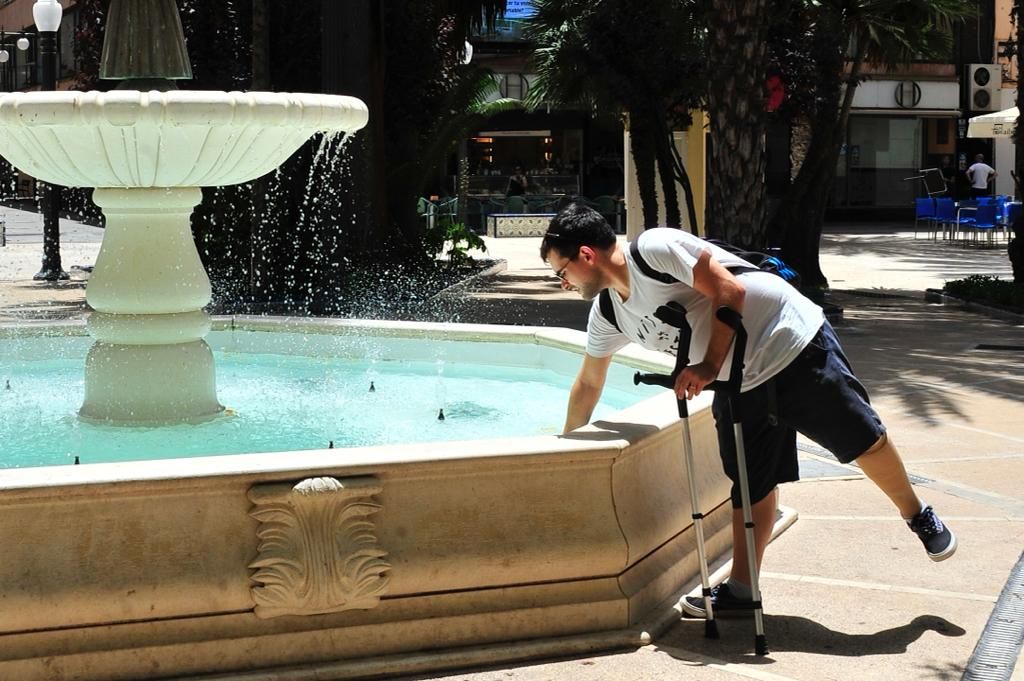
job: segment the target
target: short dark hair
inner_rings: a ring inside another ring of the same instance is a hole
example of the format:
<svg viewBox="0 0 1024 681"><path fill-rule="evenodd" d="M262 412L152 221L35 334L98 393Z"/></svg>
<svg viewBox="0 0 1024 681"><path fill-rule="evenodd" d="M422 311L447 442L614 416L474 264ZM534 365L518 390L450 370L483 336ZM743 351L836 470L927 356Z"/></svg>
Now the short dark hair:
<svg viewBox="0 0 1024 681"><path fill-rule="evenodd" d="M542 240L540 251L541 258L546 261L552 248L557 249L560 254L571 260L575 259L581 246L585 246L605 250L614 246L616 242L615 232L599 212L582 204L571 203L562 210L550 221L547 231Z"/></svg>

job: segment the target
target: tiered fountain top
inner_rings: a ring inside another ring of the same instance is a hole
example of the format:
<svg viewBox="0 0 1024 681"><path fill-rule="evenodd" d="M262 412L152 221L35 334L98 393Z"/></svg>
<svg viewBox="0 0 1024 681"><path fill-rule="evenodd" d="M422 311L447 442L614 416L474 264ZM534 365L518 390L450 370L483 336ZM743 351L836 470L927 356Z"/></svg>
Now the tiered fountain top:
<svg viewBox="0 0 1024 681"><path fill-rule="evenodd" d="M252 93L201 91L149 91L116 90L109 92L75 92L17 93L0 95L0 153L15 166L41 180L67 186L104 187L159 187L228 185L249 181L276 169L316 132L351 132L364 127L369 117L362 101L348 96L283 93Z"/></svg>

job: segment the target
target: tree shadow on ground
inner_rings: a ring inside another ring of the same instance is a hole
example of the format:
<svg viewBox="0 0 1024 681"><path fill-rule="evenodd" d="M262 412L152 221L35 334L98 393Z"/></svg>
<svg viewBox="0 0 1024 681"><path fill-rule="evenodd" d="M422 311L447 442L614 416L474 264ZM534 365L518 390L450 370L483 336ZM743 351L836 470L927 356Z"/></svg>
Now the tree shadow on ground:
<svg viewBox="0 0 1024 681"><path fill-rule="evenodd" d="M839 293L846 313L837 333L859 377L864 381L873 397L889 397L897 399L903 408L928 424L937 424L949 418L967 422L969 418L963 407L969 400L967 391L975 391L1014 400L1024 399L1024 394L1008 394L998 386L998 381L1017 375L1024 369L1024 357L1019 353L978 351L976 347L979 343L1012 344L1019 341L1020 328L979 314L926 304L919 298L866 299Z"/></svg>
<svg viewBox="0 0 1024 681"><path fill-rule="evenodd" d="M876 234L828 234L824 236L821 246L822 255L850 257L865 256L885 259L887 272L914 274L926 274L940 280L950 280L964 278L971 274L984 273L1005 276L1012 272L1004 241L989 247L965 246L957 242L926 239L915 239L890 233Z"/></svg>
<svg viewBox="0 0 1024 681"><path fill-rule="evenodd" d="M946 637L959 637L965 635L965 629L941 617L932 615L919 615L906 624L867 634L852 634L835 630L808 618L788 615L764 615L765 631L770 651L778 653L787 652L799 652L842 657L859 657L871 655L897 655L907 653L908 646L930 631ZM678 658L693 661L694 654L712 657L728 662L770 664L775 662L771 657L754 657L753 652L754 620L748 617L719 621L720 640L704 639L704 620L688 619L680 621L654 643L657 649Z"/></svg>

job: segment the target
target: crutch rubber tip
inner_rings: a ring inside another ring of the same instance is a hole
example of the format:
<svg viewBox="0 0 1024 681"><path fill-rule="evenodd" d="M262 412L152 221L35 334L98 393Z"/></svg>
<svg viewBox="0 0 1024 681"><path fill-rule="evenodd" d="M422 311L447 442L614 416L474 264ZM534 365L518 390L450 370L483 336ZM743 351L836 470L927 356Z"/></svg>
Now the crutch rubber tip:
<svg viewBox="0 0 1024 681"><path fill-rule="evenodd" d="M769 654L768 648L765 635L755 635L755 654L759 656L765 656Z"/></svg>
<svg viewBox="0 0 1024 681"><path fill-rule="evenodd" d="M705 621L705 638L717 640L720 636L716 620L709 619Z"/></svg>

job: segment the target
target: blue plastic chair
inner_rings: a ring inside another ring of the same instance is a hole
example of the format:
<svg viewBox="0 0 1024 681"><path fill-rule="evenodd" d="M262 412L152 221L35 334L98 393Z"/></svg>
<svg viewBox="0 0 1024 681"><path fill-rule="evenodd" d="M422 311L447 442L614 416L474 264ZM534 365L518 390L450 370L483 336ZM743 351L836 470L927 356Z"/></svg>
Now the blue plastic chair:
<svg viewBox="0 0 1024 681"><path fill-rule="evenodd" d="M969 226L967 234L971 236L974 243L978 242L982 233L986 235L987 244L993 243L993 235L999 227L996 217L996 205L992 202L979 204L975 213L973 222Z"/></svg>
<svg viewBox="0 0 1024 681"><path fill-rule="evenodd" d="M915 201L915 221L914 226L916 239L919 229L919 225L922 220L929 223L936 215L935 200L931 198L917 198Z"/></svg>
<svg viewBox="0 0 1024 681"><path fill-rule="evenodd" d="M952 233L952 227L956 220L956 206L955 201L951 198L938 198L936 201L936 213L932 221L933 227L932 233L933 238L937 238L940 229L945 240L947 233L947 227Z"/></svg>
<svg viewBox="0 0 1024 681"><path fill-rule="evenodd" d="M960 201L957 205L955 218L949 226L949 237L952 241L958 238L961 231L966 232L975 221L975 213L979 205L978 201L974 199L966 199Z"/></svg>
<svg viewBox="0 0 1024 681"><path fill-rule="evenodd" d="M1003 236L1008 239L1021 212L1022 208L1022 204L1018 202L1014 202L1010 201L1005 204L1003 217L1001 221Z"/></svg>

